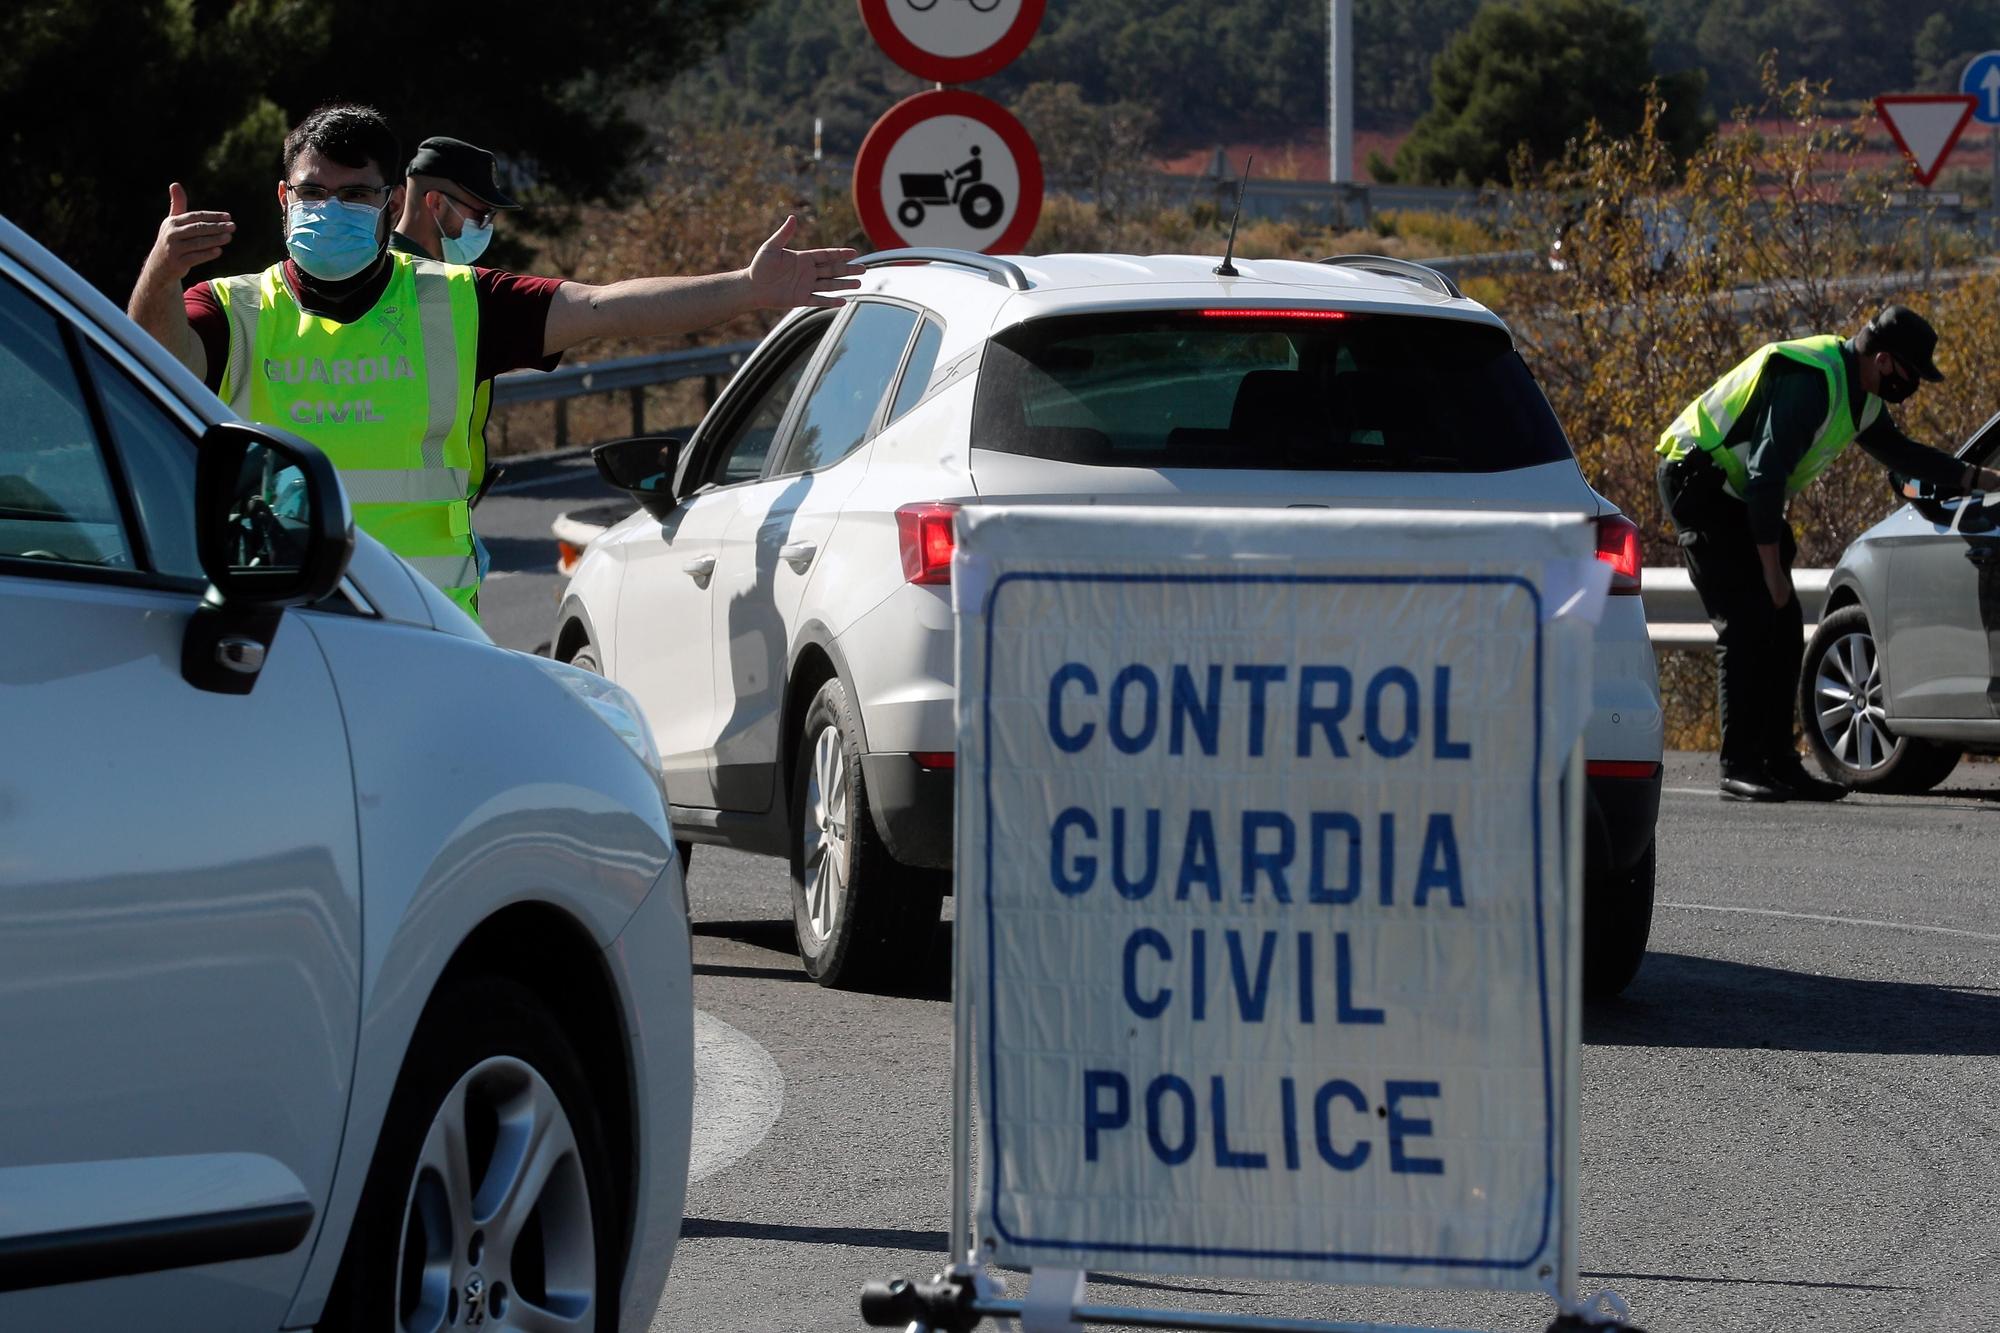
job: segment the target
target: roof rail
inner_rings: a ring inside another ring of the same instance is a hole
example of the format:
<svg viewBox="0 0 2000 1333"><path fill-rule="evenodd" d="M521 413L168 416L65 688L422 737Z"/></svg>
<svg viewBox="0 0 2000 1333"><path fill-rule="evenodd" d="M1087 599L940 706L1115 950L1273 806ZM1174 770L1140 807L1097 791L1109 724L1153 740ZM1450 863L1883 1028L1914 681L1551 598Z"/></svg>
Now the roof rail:
<svg viewBox="0 0 2000 1333"><path fill-rule="evenodd" d="M1461 299L1463 294L1450 277L1434 268L1410 261L1386 256L1357 254L1332 256L1316 261L1321 264L1359 268L1417 282L1454 299Z"/></svg>
<svg viewBox="0 0 2000 1333"><path fill-rule="evenodd" d="M1023 270L1012 262L969 250L938 247L916 247L875 252L859 257L855 262L864 268L903 262L927 262L949 264L980 271L991 281L1017 291L1028 291L1032 285Z"/></svg>

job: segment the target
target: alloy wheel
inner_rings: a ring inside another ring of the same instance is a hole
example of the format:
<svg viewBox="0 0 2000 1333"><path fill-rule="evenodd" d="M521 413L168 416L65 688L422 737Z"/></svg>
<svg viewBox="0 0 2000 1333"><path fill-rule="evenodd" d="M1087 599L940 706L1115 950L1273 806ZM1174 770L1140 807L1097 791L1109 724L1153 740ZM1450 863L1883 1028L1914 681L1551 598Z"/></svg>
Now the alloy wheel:
<svg viewBox="0 0 2000 1333"><path fill-rule="evenodd" d="M833 937L847 890L850 832L850 786L846 754L838 726L824 726L816 738L806 784L802 823L804 883L808 923L817 947Z"/></svg>
<svg viewBox="0 0 2000 1333"><path fill-rule="evenodd" d="M1842 766L1864 775L1887 763L1898 741L1886 722L1884 688L1878 655L1871 635L1858 632L1843 635L1829 645L1817 664L1813 697L1814 719L1828 750Z"/></svg>
<svg viewBox="0 0 2000 1333"><path fill-rule="evenodd" d="M587 1333L596 1326L597 1255L588 1188L574 1130L553 1088L532 1066L511 1056L495 1056L476 1065L460 1079L439 1107L419 1155L407 1202L398 1256L397 1333L433 1333L462 1328L494 1333Z"/></svg>

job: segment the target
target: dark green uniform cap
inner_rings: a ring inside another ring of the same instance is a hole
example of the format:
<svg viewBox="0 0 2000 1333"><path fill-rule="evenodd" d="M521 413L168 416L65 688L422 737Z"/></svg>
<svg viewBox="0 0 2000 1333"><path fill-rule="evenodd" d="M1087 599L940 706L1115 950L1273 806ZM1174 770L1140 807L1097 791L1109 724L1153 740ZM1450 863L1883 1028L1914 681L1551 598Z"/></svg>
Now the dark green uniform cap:
<svg viewBox="0 0 2000 1333"><path fill-rule="evenodd" d="M1927 381L1940 382L1944 378L1932 359L1938 339L1936 331L1925 319L1909 308L1891 304L1871 319L1866 327L1868 352L1886 351Z"/></svg>
<svg viewBox="0 0 2000 1333"><path fill-rule="evenodd" d="M433 136L423 141L406 169L406 176L427 175L450 181L484 204L497 209L515 209L521 206L498 187L494 154L464 141L446 136Z"/></svg>

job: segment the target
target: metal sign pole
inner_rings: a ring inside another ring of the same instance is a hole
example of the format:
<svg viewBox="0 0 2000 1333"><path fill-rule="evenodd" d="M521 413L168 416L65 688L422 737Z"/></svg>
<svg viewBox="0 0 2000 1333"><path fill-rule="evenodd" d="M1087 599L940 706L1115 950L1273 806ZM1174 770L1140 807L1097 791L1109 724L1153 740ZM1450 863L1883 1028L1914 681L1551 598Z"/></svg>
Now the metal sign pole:
<svg viewBox="0 0 2000 1333"><path fill-rule="evenodd" d="M1989 126L1988 136L1991 155L1991 169L1989 181L1989 197L1988 210L1990 231L1995 241L2000 243L2000 125Z"/></svg>

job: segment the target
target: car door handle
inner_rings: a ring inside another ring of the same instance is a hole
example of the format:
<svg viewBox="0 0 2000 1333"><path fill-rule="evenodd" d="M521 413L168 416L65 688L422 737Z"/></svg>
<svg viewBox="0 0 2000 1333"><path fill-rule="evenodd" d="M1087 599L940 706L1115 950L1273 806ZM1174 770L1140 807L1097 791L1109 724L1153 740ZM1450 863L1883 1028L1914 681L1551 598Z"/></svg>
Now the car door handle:
<svg viewBox="0 0 2000 1333"><path fill-rule="evenodd" d="M817 546L814 542L791 542L780 548L779 556L797 572L803 573L809 566L817 553Z"/></svg>
<svg viewBox="0 0 2000 1333"><path fill-rule="evenodd" d="M716 566L716 557L712 555L703 555L690 560L683 565L683 569L699 586L706 587Z"/></svg>

